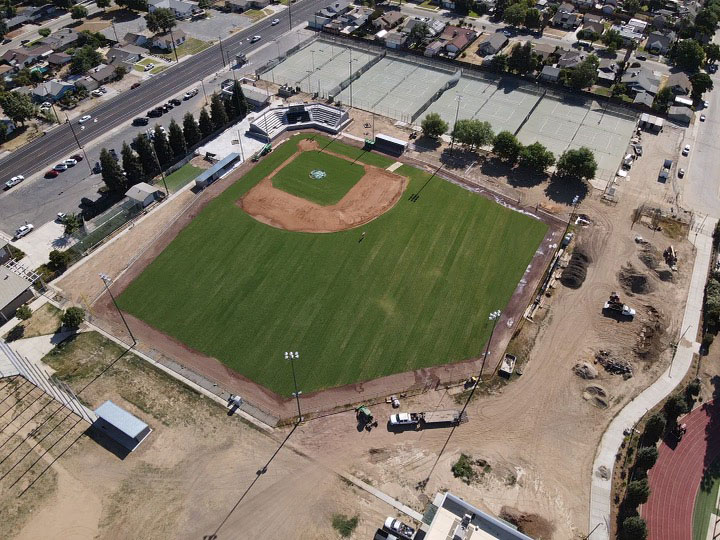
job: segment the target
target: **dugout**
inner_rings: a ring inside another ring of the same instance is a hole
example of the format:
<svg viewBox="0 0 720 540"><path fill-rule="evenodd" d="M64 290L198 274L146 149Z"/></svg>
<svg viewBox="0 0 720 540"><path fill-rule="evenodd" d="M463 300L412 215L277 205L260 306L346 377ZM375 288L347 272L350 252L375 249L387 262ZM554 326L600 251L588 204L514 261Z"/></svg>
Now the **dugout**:
<svg viewBox="0 0 720 540"><path fill-rule="evenodd" d="M374 149L387 154L395 156L399 156L403 154L407 147L407 143L399 139L383 134L377 134L374 141Z"/></svg>
<svg viewBox="0 0 720 540"><path fill-rule="evenodd" d="M93 427L106 434L115 441L131 452L137 448L152 431L150 427L135 416L116 405L112 401L108 400L94 411L98 418L93 424Z"/></svg>
<svg viewBox="0 0 720 540"><path fill-rule="evenodd" d="M230 153L230 154L202 173L194 180L197 187L203 189L227 173L240 158L240 154L236 153Z"/></svg>

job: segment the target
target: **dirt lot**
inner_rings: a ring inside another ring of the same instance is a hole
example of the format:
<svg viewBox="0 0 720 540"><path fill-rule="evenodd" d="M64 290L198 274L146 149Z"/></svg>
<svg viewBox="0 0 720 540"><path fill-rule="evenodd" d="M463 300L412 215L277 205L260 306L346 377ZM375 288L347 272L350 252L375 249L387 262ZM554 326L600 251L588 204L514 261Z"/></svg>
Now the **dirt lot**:
<svg viewBox="0 0 720 540"><path fill-rule="evenodd" d="M617 205L608 205L583 186L524 176L478 154L449 153L443 148L408 154L430 165L443 163L453 172L516 199L527 207L536 206L566 217L574 195L582 197L578 212L587 216L591 225L577 229L575 242L591 260L584 283L575 290L556 282L532 323L527 323L510 347L523 352L522 376L483 391L468 406L470 421L455 430L442 455L438 456L450 433L447 429L390 433L383 424L391 410L388 405L374 405L372 409L382 425L371 432L358 432L352 412L330 415L305 423L292 436L292 445L325 466L349 471L421 512L437 490L448 489L496 515L503 510L538 516L548 522L544 534L562 540L587 533L590 472L597 445L605 428L616 412L669 364L669 341L677 337L694 256L689 242L652 231L642 222L632 223L633 210L643 203L667 204L665 192L656 194L648 183L656 179L633 174L636 190L622 189ZM219 486L226 503L230 484L236 497L242 490L226 467L249 482L259 459L248 460L246 455L272 454L269 444L244 436L233 454L209 450L207 431L186 426L171 435L175 449L189 447L177 456L148 458L148 469L137 472L140 486L149 486L151 477L163 486L192 485L192 491L215 498L213 490L200 490L201 485ZM282 530L290 537L324 538L326 519L313 518L314 513L325 517L346 488L334 481L325 482L321 469L287 463L284 470L293 475L302 468L305 480L280 483L278 478L251 502L259 511L283 510ZM158 505L177 509L173 514L155 515L134 504L125 505L147 517L133 522L119 508L111 513L110 523L124 525L140 537L155 526L172 533L181 529L207 535L207 525L197 509L224 507L200 497L194 506L173 489L158 494ZM129 232L118 253L104 252L58 284L77 298L87 297L84 281L94 281L98 264L117 273L127 267L127 257L150 243L153 235L138 231L139 244ZM458 407L459 388L429 392L403 401L402 410L426 410ZM469 484L453 477L450 468L462 453L486 461L490 467ZM602 316L601 306L613 290L639 312L632 322ZM628 362L633 368L633 378L609 374L595 359L602 349L615 360ZM249 513L237 512L227 524L250 527L259 539L268 533ZM678 272L668 270L661 254L672 240L679 257ZM584 361L598 371L597 379L582 379L572 368ZM362 524L374 520L378 515L371 501L358 506ZM207 464L206 454L214 459L211 472L208 465L181 468L190 452ZM212 434L227 444L236 444L224 430ZM136 456L161 443L155 433L154 440ZM635 235L644 236L648 244L636 243ZM416 487L430 477L423 491ZM652 152L651 142L645 141L646 152ZM164 524L159 518L176 521Z"/></svg>
<svg viewBox="0 0 720 540"><path fill-rule="evenodd" d="M373 166L362 165L366 173L347 193L337 204L322 206L273 187L272 179L278 171L286 166L302 152L319 149L319 145L314 141L302 141L299 145L300 150L286 160L241 198L237 203L247 213L262 223L286 230L308 232L336 232L356 227L369 222L386 212L398 202L408 182L407 178ZM350 162L346 157L326 150L330 154Z"/></svg>

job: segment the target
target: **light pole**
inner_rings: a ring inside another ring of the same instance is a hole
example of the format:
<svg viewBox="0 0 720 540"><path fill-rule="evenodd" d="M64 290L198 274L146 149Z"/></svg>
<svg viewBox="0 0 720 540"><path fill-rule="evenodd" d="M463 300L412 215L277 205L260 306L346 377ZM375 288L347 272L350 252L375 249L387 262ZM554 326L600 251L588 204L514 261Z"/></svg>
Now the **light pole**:
<svg viewBox="0 0 720 540"><path fill-rule="evenodd" d="M298 423L302 422L303 420L301 413L299 398L302 392L298 390L297 385L296 375L294 367L294 359L299 359L299 352L285 352L285 359L290 360L294 383L295 391L292 395L296 398L297 407L298 411Z"/></svg>
<svg viewBox="0 0 720 540"><path fill-rule="evenodd" d="M136 345L137 341L131 330L118 305L109 287L109 283L112 283L112 279L106 274L100 272L99 276L103 282L106 290L110 296L114 305L124 324L127 330L133 341L132 346Z"/></svg>
<svg viewBox="0 0 720 540"><path fill-rule="evenodd" d="M455 120L453 128L450 151L451 150L452 151L454 147L455 137L456 125L458 120L460 103L462 101L462 97L459 93L455 98L457 102L457 104Z"/></svg>
<svg viewBox="0 0 720 540"><path fill-rule="evenodd" d="M494 332L497 322L501 314L501 310L495 310L489 314L489 320L493 322L493 324L486 348L481 369L479 376L478 383L482 380L482 374L484 370L486 360L489 354L489 349L490 345Z"/></svg>
<svg viewBox="0 0 720 540"><path fill-rule="evenodd" d="M159 168L161 176L166 192L166 196L170 196L163 167L162 166L157 155L153 141L149 141L149 145L151 149L156 162ZM164 133L162 136L164 137Z"/></svg>
<svg viewBox="0 0 720 540"><path fill-rule="evenodd" d="M72 124L67 114L66 115L66 122L69 126L78 147L80 151L82 151L89 169L92 174L92 169L90 165L89 160L86 153L84 149L80 143Z"/></svg>
<svg viewBox="0 0 720 540"><path fill-rule="evenodd" d="M353 78L352 57L352 50L350 50L350 58L349 62L350 68L350 85L349 83L350 106L351 110L353 107L353 99L352 86Z"/></svg>

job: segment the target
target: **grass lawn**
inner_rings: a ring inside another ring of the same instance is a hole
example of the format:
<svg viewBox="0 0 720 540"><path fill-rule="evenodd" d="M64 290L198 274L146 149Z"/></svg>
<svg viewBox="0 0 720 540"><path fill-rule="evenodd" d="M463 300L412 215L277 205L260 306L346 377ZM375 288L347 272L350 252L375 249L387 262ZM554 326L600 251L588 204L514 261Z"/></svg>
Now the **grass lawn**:
<svg viewBox="0 0 720 540"><path fill-rule="evenodd" d="M187 55L194 55L206 49L211 46L211 43L202 41L195 38L187 38L185 42L176 47L177 57L181 58ZM167 54L156 54L160 57L171 62L175 60L175 55L172 51Z"/></svg>
<svg viewBox="0 0 720 540"><path fill-rule="evenodd" d="M272 10L263 10L249 9L251 10L243 11L242 15L249 18L252 22L256 22L266 17L272 13Z"/></svg>
<svg viewBox="0 0 720 540"><path fill-rule="evenodd" d="M720 514L716 506L718 491L720 488L720 477L718 474L718 469L720 462L716 461L710 467L708 472L702 482L695 501L693 516L693 540L706 540L711 517L711 513Z"/></svg>
<svg viewBox="0 0 720 540"><path fill-rule="evenodd" d="M328 234L295 233L276 229L256 221L237 207L236 200L295 152L300 135L281 145L208 205L117 299L121 308L197 350L214 357L245 376L288 397L293 387L291 373L282 353L287 350L299 350L298 385L305 393L404 371L464 360L481 354L492 326L487 313L505 307L546 231L546 225L437 178L427 183L429 173L404 165L395 172L410 178L408 193L423 192L414 204L405 195L390 211L364 226L365 240L359 244L357 230ZM329 149L384 166L395 160L334 142ZM329 140L316 136L321 145Z"/></svg>
<svg viewBox="0 0 720 540"><path fill-rule="evenodd" d="M150 70L150 74L157 74L169 68L171 66L167 65L160 65Z"/></svg>
<svg viewBox="0 0 720 540"><path fill-rule="evenodd" d="M27 320L19 322L24 328L22 339L44 335L53 334L58 330L61 325L62 311L51 304L47 303L33 312L31 317Z"/></svg>
<svg viewBox="0 0 720 540"><path fill-rule="evenodd" d="M166 183L170 192L174 192L185 186L189 182L199 175L204 170L189 163L182 167L166 177Z"/></svg>
<svg viewBox="0 0 720 540"><path fill-rule="evenodd" d="M272 181L274 187L321 205L331 205L339 202L364 174L364 168L360 165L351 163L343 159L314 151L302 153L275 175ZM310 173L314 170L321 170L326 173L326 177L321 179L310 178Z"/></svg>

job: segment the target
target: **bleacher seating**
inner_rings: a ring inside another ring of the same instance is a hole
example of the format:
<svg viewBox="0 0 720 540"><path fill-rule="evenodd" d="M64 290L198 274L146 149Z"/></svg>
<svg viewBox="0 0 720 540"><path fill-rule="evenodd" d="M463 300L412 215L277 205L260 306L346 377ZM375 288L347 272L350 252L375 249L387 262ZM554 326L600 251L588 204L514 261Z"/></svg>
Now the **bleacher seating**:
<svg viewBox="0 0 720 540"><path fill-rule="evenodd" d="M286 130L309 128L316 128L336 134L351 121L347 111L333 106L317 103L310 103L303 105L293 105L273 108L265 111L250 123L250 129L248 133L264 140L270 141Z"/></svg>

